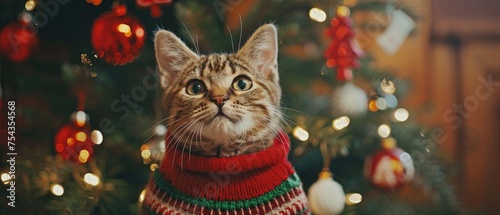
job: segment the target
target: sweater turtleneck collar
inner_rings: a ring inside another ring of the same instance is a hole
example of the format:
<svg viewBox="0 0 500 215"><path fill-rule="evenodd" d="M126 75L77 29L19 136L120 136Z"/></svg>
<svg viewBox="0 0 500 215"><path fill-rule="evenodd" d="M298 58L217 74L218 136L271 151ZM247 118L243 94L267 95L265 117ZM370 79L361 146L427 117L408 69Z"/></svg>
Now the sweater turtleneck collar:
<svg viewBox="0 0 500 215"><path fill-rule="evenodd" d="M186 152L179 150L172 150L166 153L162 161L159 173L163 179L177 190L190 196L206 199L221 200L227 200L227 201L248 199L257 197L274 189L278 186L286 181L294 172L293 168L286 157L290 149L290 142L286 132L281 132L275 137L273 145L266 149L253 153L229 157L209 157L190 155ZM167 134L166 140L167 144L170 138Z"/></svg>
<svg viewBox="0 0 500 215"><path fill-rule="evenodd" d="M191 155L186 151L176 150L170 150L164 157L162 163L162 167L171 166L173 160L173 165L181 170L184 170L196 172L207 172L216 173L232 171L241 171L243 172L261 168L272 165L287 159L287 156L290 149L290 142L286 133L282 131L275 137L273 145L266 149L254 153L228 157L214 157ZM166 134L166 145L171 140L170 135Z"/></svg>

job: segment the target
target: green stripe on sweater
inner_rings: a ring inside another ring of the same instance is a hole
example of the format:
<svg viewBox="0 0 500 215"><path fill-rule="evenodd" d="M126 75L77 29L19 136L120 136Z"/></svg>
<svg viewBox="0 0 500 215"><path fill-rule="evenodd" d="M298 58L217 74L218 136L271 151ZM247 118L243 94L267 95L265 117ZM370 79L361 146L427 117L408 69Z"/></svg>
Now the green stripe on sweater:
<svg viewBox="0 0 500 215"><path fill-rule="evenodd" d="M251 199L247 200L231 201L218 201L202 198L190 196L180 191L173 187L169 181L164 180L162 175L157 171L154 175L154 182L159 188L162 192L166 192L170 196L175 199L193 204L210 209L233 210L238 210L242 208L248 208L258 206L264 203L267 203L272 200L285 194L293 189L298 187L302 184L297 174L296 173L292 174L288 179L284 181L278 186L275 189L268 192L261 196Z"/></svg>

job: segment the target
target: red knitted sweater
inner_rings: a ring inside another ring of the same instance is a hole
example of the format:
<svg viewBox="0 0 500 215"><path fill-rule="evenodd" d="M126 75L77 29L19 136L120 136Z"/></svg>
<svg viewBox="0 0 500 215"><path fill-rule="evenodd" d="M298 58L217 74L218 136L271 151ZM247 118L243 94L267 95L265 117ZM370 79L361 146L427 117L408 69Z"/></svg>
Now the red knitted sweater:
<svg viewBox="0 0 500 215"><path fill-rule="evenodd" d="M144 204L145 212L156 214L167 214L171 213L192 214L308 214L307 200L302 189L301 183L287 159L287 155L289 151L289 139L285 133L281 132L276 137L272 146L264 150L254 153L230 157L207 157L190 155L179 150L172 150L165 154L159 171L150 182ZM170 139L168 134L166 138L167 144Z"/></svg>

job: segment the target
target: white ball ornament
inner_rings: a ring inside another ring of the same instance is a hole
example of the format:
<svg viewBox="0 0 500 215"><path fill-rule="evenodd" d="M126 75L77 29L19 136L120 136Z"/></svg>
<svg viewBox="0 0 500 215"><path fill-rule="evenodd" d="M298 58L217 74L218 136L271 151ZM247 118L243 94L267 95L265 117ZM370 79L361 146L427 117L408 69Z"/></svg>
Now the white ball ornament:
<svg viewBox="0 0 500 215"><path fill-rule="evenodd" d="M333 180L332 173L328 170L323 170L320 174L318 179L309 189L308 194L308 198L311 211L315 214L326 214L333 215L340 214L343 210L345 206L346 197L343 189L341 185L337 182Z"/></svg>
<svg viewBox="0 0 500 215"><path fill-rule="evenodd" d="M332 106L335 114L342 115L354 116L359 115L365 113L367 109L368 99L366 92L352 83L348 82L336 89L332 97Z"/></svg>

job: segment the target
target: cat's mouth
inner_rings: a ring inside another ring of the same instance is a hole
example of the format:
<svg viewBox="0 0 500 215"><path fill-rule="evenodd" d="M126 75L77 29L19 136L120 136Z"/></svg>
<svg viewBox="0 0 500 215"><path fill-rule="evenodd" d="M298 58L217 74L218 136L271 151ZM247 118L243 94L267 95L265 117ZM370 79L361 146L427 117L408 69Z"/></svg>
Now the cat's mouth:
<svg viewBox="0 0 500 215"><path fill-rule="evenodd" d="M224 113L223 113L222 109L219 109L219 110L210 121L213 122L218 119L223 119L223 118L227 119L233 123L236 123L237 121L228 116Z"/></svg>

